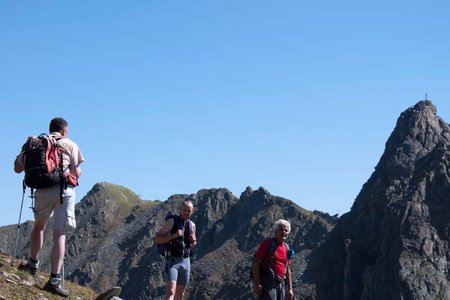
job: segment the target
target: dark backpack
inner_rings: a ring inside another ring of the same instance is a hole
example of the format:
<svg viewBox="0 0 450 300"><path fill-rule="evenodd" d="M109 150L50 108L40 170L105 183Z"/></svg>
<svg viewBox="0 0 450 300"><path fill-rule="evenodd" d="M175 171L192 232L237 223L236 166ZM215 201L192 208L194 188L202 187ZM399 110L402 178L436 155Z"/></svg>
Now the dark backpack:
<svg viewBox="0 0 450 300"><path fill-rule="evenodd" d="M171 232L175 226L177 229L175 230L182 230L184 229L184 225L179 216L175 215L170 212L168 212L163 220L166 221L172 218L174 219L174 223L171 229ZM169 245L170 241L165 243L158 243L156 244L157 248L158 251L161 256L166 257L167 254L169 250ZM188 224L188 234L190 235L192 232L192 223L189 219Z"/></svg>
<svg viewBox="0 0 450 300"><path fill-rule="evenodd" d="M37 137L29 137L21 149L24 153L24 163L25 179L24 181L27 186L33 189L37 189L49 187L57 184L61 182L62 170L62 161L56 138L46 134L42 134Z"/></svg>
<svg viewBox="0 0 450 300"><path fill-rule="evenodd" d="M260 265L260 268L266 268L270 268L270 260L275 251L275 239L271 237L269 248ZM285 268L286 269L289 262L294 257L295 253L293 249L290 249L289 245L286 243L284 243L286 248L287 259L286 263ZM246 282L253 280L253 264L256 258L257 252L255 252L250 266L249 278Z"/></svg>

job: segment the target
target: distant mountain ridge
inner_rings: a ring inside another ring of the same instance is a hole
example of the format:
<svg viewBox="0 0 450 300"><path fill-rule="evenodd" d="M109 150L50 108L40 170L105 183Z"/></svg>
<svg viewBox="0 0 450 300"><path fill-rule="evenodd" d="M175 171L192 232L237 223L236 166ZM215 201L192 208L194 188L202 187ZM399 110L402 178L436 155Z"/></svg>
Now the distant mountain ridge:
<svg viewBox="0 0 450 300"><path fill-rule="evenodd" d="M183 200L192 200L195 206L195 212L192 219L197 224L197 236L199 243L194 256L191 282L188 289L188 299L248 299L252 297L252 288L247 282L250 260L259 242L271 234L275 220L286 217L291 223L293 228L290 239L291 247L305 256L322 242L326 235L338 219L323 213L306 211L291 201L271 194L262 187L255 191L248 187L238 198L226 189L205 189L190 195L174 195L164 202L143 201L135 194L126 188L110 183L97 183L91 190L76 206L77 229L68 235L65 267L67 279L100 291L119 284L123 291L121 295L122 299L163 299L165 291L161 275L163 260L159 255L153 242L153 238L163 223L165 214L169 211L177 213ZM4 251L12 253L16 232L14 226L0 227L0 239ZM22 226L19 248L20 257L27 257L31 221ZM49 255L51 238L48 232L41 259L43 267L49 268ZM296 274L297 289L311 290L308 285L302 286L300 274ZM295 263L298 268L305 268L306 261L299 261Z"/></svg>
<svg viewBox="0 0 450 300"><path fill-rule="evenodd" d="M238 198L226 189L205 189L190 195L174 195L164 202L144 201L126 188L109 183L98 183L76 206L77 229L69 236L67 247L66 274L68 279L100 291L115 285L122 286L122 299L163 299L164 287L161 276L163 260L156 251L153 237L162 224L167 211L178 212L180 203L187 199L192 200L196 209L192 219L197 224L199 245L192 266L192 276L187 293L187 299L252 299L252 287L247 282L250 260L259 242L270 234L275 220L285 218L291 222L292 231L288 242L297 253L292 265L294 288L297 299L450 299L450 248L450 126L437 116L435 106L429 101L421 101L401 114L377 166L357 197L350 211L339 218L317 211L307 211L289 200L272 195L262 187L256 190L247 188ZM11 253L15 243L16 226L0 227L0 244L3 251ZM19 249L20 257L28 254L28 237L32 222L22 224ZM48 267L48 253L42 256L44 266ZM50 242L43 249L48 252Z"/></svg>

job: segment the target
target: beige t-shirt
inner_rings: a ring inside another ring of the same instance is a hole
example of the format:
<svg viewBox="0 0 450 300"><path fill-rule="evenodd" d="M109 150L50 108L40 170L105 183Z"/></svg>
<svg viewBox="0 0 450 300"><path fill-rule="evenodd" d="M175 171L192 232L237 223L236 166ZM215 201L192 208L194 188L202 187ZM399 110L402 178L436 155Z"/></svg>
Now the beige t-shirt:
<svg viewBox="0 0 450 300"><path fill-rule="evenodd" d="M61 135L60 133L54 132L50 135L55 137L58 141L58 146L62 154L63 160L63 167L65 172L69 170L71 174L76 174L75 169L85 160L77 144L68 138L64 138L58 139Z"/></svg>

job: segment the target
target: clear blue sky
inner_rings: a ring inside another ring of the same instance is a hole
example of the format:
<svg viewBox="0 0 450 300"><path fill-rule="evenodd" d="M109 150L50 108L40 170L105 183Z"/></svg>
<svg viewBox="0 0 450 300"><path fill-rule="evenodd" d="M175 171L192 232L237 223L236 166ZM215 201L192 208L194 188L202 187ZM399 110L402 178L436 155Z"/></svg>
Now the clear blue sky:
<svg viewBox="0 0 450 300"><path fill-rule="evenodd" d="M1 0L0 6L0 116L2 143L0 158L2 208L0 212L0 225L17 224L20 208L22 176L12 172L13 160L27 136L46 132L51 118L60 115L69 121L69 136L79 144L85 157L78 191L78 201L98 182L106 181L125 186L145 199L166 200L171 194L194 193L203 188L229 188L237 197L248 185L255 189L262 185L273 194L290 199L306 209L342 214L350 210L355 198L373 171L400 113L428 95L445 121L450 122L450 3L446 1L244 1L240 0L176 1L17 1ZM26 197L22 221L33 218Z"/></svg>

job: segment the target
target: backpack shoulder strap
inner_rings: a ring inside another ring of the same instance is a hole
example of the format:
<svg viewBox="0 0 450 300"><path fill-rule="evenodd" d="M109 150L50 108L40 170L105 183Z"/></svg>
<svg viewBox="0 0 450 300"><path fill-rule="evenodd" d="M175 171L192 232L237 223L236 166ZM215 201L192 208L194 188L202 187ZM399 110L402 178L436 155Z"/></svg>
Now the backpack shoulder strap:
<svg viewBox="0 0 450 300"><path fill-rule="evenodd" d="M295 251L289 247L290 246L286 243L285 242L286 251L287 259L288 261L293 259L294 255L295 255Z"/></svg>
<svg viewBox="0 0 450 300"><path fill-rule="evenodd" d="M166 222L171 219L173 219L173 223L169 231L169 232L173 233L176 223L176 220L175 215L170 212L168 212L165 217L164 220Z"/></svg>
<svg viewBox="0 0 450 300"><path fill-rule="evenodd" d="M173 218L174 216L170 211L168 212L167 213L164 219L166 221L169 219Z"/></svg>
<svg viewBox="0 0 450 300"><path fill-rule="evenodd" d="M189 235L192 234L193 230L193 223L189 218L188 223L188 231Z"/></svg>
<svg viewBox="0 0 450 300"><path fill-rule="evenodd" d="M57 141L64 138L61 134L57 133L58 134L48 134L44 133L40 135L45 135Z"/></svg>
<svg viewBox="0 0 450 300"><path fill-rule="evenodd" d="M285 241L284 245L285 243L286 253L286 257L285 272L286 272L289 265L289 260L290 262L293 258L295 254L294 250L292 248L291 250L289 246Z"/></svg>
<svg viewBox="0 0 450 300"><path fill-rule="evenodd" d="M286 251L286 265L288 264L290 259L289 257L290 249L289 245L285 242L284 243Z"/></svg>
<svg viewBox="0 0 450 300"><path fill-rule="evenodd" d="M276 242L274 238L270 238L270 244L268 250L267 255L271 255L275 252L275 248Z"/></svg>
<svg viewBox="0 0 450 300"><path fill-rule="evenodd" d="M262 242L269 241L269 248L268 246L267 251L262 260L263 261L269 258L275 251L275 239L271 238L269 238ZM256 257L256 252L255 255Z"/></svg>
<svg viewBox="0 0 450 300"><path fill-rule="evenodd" d="M268 239L266 239L266 241L268 240L269 242L269 246L265 255L262 261L265 266L271 268L273 268L274 260L273 254L274 254L276 246L276 243L275 238L270 238Z"/></svg>
<svg viewBox="0 0 450 300"><path fill-rule="evenodd" d="M176 225L178 230L183 229L184 229L184 225L180 215L176 214L173 215L174 221L174 225Z"/></svg>
<svg viewBox="0 0 450 300"><path fill-rule="evenodd" d="M51 145L51 150L52 148L54 152L55 151L59 151L58 146L58 142L61 137L62 139L62 137L50 135L45 133L42 133L36 138L41 139L46 139L49 146ZM57 153L59 152L55 152Z"/></svg>

